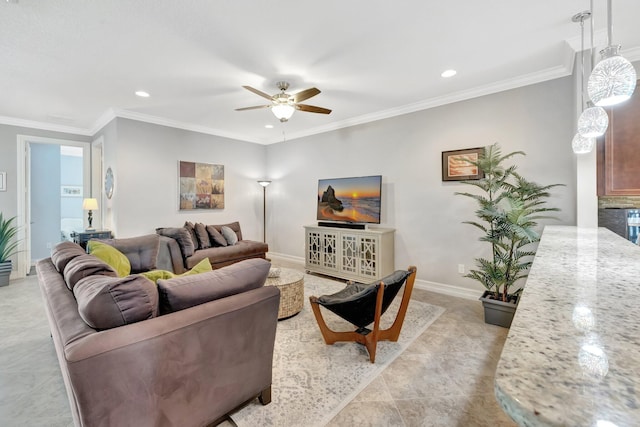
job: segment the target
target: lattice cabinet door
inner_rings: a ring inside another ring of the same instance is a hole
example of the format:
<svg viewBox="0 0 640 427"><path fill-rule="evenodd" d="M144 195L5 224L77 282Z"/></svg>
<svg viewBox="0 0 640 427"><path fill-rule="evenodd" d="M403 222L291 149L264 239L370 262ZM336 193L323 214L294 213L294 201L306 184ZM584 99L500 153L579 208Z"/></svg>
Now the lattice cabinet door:
<svg viewBox="0 0 640 427"><path fill-rule="evenodd" d="M340 239L341 245L341 271L354 274L358 274L358 238L356 235L342 234Z"/></svg>
<svg viewBox="0 0 640 427"><path fill-rule="evenodd" d="M323 256L322 247L322 233L319 231L307 231L307 257L306 259L307 265L317 266L318 267L322 266L322 260Z"/></svg>
<svg viewBox="0 0 640 427"><path fill-rule="evenodd" d="M377 237L359 236L358 240L359 252L359 269L358 274L362 276L374 278L378 277L378 268L379 246Z"/></svg>
<svg viewBox="0 0 640 427"><path fill-rule="evenodd" d="M337 233L323 232L322 235L322 253L323 259L322 266L329 269L337 270L338 266L338 257L337 252L338 235Z"/></svg>
<svg viewBox="0 0 640 427"><path fill-rule="evenodd" d="M308 271L319 273L354 281L365 283L380 279L394 271L394 229L379 227L368 229L345 229L343 227L317 226L305 226L305 265Z"/></svg>

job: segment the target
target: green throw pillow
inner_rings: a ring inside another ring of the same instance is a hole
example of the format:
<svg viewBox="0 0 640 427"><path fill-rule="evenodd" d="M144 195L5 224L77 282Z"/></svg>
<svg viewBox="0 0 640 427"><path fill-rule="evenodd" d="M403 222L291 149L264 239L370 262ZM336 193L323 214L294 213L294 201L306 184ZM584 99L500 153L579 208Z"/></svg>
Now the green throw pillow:
<svg viewBox="0 0 640 427"><path fill-rule="evenodd" d="M208 258L205 258L197 264L190 270L184 273L177 275L169 271L163 270L152 270L147 272L139 273L143 276L147 278L157 284L157 280L163 279L164 280L172 278L197 274L213 270L210 262Z"/></svg>
<svg viewBox="0 0 640 427"><path fill-rule="evenodd" d="M130 262L125 255L112 246L98 241L90 240L87 244L89 254L95 256L107 264L115 270L119 277L125 277L129 275L131 270Z"/></svg>
<svg viewBox="0 0 640 427"><path fill-rule="evenodd" d="M195 274L197 274L213 270L209 259L205 258L197 264L190 270L178 276L185 276Z"/></svg>
<svg viewBox="0 0 640 427"><path fill-rule="evenodd" d="M157 280L162 279L169 279L175 277L175 276L172 272L164 270L150 270L152 271L143 272L139 274L154 282L155 283L157 283Z"/></svg>

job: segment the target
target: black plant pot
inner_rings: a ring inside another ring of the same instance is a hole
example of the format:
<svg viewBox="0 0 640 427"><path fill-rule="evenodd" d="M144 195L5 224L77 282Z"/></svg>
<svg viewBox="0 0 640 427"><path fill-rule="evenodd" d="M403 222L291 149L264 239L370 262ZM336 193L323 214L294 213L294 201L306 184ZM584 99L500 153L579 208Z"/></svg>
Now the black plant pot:
<svg viewBox="0 0 640 427"><path fill-rule="evenodd" d="M479 299L482 301L484 312L485 323L499 326L509 328L512 322L517 306L518 297L512 297L512 301L508 302L493 299L488 296L493 294L486 290Z"/></svg>
<svg viewBox="0 0 640 427"><path fill-rule="evenodd" d="M12 269L12 264L11 260L0 263L0 286L7 286L9 283L10 276Z"/></svg>

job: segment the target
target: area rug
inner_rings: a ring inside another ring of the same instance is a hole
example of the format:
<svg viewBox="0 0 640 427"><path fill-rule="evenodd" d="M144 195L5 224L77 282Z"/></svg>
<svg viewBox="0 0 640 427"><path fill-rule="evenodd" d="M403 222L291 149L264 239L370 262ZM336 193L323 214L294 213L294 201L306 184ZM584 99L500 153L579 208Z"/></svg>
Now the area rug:
<svg viewBox="0 0 640 427"><path fill-rule="evenodd" d="M375 364L370 363L366 348L356 343L337 343L333 345L325 345L310 307L308 297L334 293L344 287L345 283L307 274L305 278L305 298L303 310L297 316L278 322L274 355L272 391L272 402L264 407L256 400L230 416L240 427L267 426L324 426L370 383L444 312L444 308L412 300L410 302L401 334L398 342L378 342ZM383 317L381 324L385 328L390 326L397 312L401 298L402 289ZM353 330L352 326L326 310L325 320L331 328L337 330Z"/></svg>

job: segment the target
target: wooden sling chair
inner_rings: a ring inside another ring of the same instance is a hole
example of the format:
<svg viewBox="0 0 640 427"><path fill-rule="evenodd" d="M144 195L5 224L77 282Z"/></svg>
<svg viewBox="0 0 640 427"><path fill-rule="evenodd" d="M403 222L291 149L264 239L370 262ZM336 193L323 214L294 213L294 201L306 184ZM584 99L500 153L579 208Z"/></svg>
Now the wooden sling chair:
<svg viewBox="0 0 640 427"><path fill-rule="evenodd" d="M370 284L364 284L348 282L344 289L331 295L315 296L310 297L311 306L322 335L326 343L330 345L342 341L354 341L364 345L367 349L371 363L375 363L377 342L382 340L397 341L402 327L412 291L416 275L416 267L410 266L407 271L399 270L384 278ZM319 305L324 307L357 327L355 331L341 332L331 330L324 321ZM380 319L392 302L404 283L406 283L401 304L395 320L389 329L380 330ZM366 328L373 322L373 330Z"/></svg>

